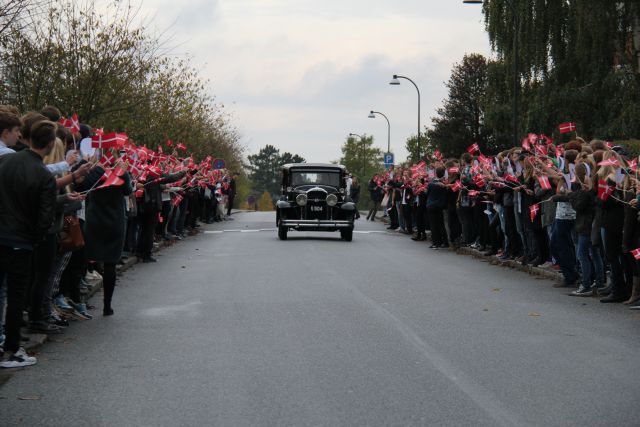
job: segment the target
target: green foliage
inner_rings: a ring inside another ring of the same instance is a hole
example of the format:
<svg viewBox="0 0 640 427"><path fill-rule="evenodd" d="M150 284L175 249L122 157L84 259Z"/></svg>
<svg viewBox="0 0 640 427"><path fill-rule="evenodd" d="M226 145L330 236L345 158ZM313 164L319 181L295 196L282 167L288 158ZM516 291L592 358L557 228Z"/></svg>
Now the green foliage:
<svg viewBox="0 0 640 427"><path fill-rule="evenodd" d="M126 2L116 1L111 5L109 15L100 14L92 2L83 2L79 0L61 0L23 25L12 25L0 37L0 103L14 105L23 111L38 110L47 104L58 106L66 116L76 112L82 122L111 131L126 131L134 142L154 148L168 139L185 142L197 159L210 155L225 159L228 168L238 171L241 167L242 149L236 129L229 125L231 117L209 92L209 82L202 79L187 59L176 59L168 56L164 41L154 37L137 21L139 9Z"/></svg>
<svg viewBox="0 0 640 427"><path fill-rule="evenodd" d="M381 148L373 147L374 141L373 136L368 136L365 134L361 137L363 138L348 136L341 148L342 154L339 163L343 165L354 175L359 177L361 181L365 182L375 173L381 169L383 164L383 153Z"/></svg>
<svg viewBox="0 0 640 427"><path fill-rule="evenodd" d="M640 66L637 55L640 48L640 3L636 0L619 1L599 0L575 2L538 0L485 0L483 7L488 35L499 60L490 63L485 116L486 126L492 130L495 147L510 146L513 67L516 58L513 43L515 34L519 43L518 68L522 89L519 105L519 132L523 137L528 132L545 133L562 142L568 137L559 135L558 124L567 121L577 122L579 134L586 138L629 139L640 135Z"/></svg>
<svg viewBox="0 0 640 427"><path fill-rule="evenodd" d="M462 152L473 143L478 143L483 150L491 150L495 147L490 130L485 126L486 95L488 84L489 68L486 58L478 54L465 55L461 63L455 65L450 78L446 85L449 90L448 98L444 100L444 105L436 111L438 115L432 118L432 127L427 133L427 138L430 144L448 155L457 155Z"/></svg>
<svg viewBox="0 0 640 427"><path fill-rule="evenodd" d="M274 197L279 194L281 174L280 168L285 164L290 163L302 163L306 160L299 155L286 152L281 154L277 148L271 145L266 145L257 154L248 156L249 165L247 167L249 171L249 178L252 183L254 191L260 193L267 192Z"/></svg>
<svg viewBox="0 0 640 427"><path fill-rule="evenodd" d="M259 212L260 211L273 211L274 209L274 205L273 200L271 194L267 191L265 191L258 200L257 203Z"/></svg>

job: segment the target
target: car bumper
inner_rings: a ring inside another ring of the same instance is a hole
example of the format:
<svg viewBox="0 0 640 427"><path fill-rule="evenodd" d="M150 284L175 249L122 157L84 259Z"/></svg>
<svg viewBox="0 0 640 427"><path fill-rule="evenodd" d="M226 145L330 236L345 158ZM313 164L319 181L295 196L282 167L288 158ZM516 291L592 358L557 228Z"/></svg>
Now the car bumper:
<svg viewBox="0 0 640 427"><path fill-rule="evenodd" d="M347 228L353 228L353 222L346 220L306 220L290 219L286 219L281 221L281 225L292 228L310 230L318 230L327 229L331 230Z"/></svg>

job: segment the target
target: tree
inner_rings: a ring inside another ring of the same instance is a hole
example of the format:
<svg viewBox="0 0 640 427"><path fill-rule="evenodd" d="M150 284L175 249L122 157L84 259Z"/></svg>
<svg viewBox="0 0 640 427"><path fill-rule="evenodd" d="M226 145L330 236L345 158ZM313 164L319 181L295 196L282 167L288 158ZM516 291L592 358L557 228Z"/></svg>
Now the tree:
<svg viewBox="0 0 640 427"><path fill-rule="evenodd" d="M284 164L291 163L302 163L306 160L299 155L286 152L281 155L278 149L271 145L266 145L257 154L248 156L249 165L247 167L249 171L249 178L252 182L254 191L261 193L266 192L270 193L272 197L279 193L281 172L280 174L280 169Z"/></svg>
<svg viewBox="0 0 640 427"><path fill-rule="evenodd" d="M257 203L258 205L258 210L261 211L271 211L275 208L274 207L272 196L268 191L265 191L259 199Z"/></svg>
<svg viewBox="0 0 640 427"><path fill-rule="evenodd" d="M373 136L367 136L365 133L361 138L349 136L343 144L341 148L342 154L339 163L343 165L352 173L360 177L361 181L368 180L370 174L376 173L381 169L383 162L383 151L379 148L373 147L374 140Z"/></svg>
<svg viewBox="0 0 640 427"><path fill-rule="evenodd" d="M420 139L420 146L418 146L418 139L416 135L412 135L406 140L405 144L405 148L409 154L406 161L409 165L417 163L422 159L418 154L419 152L419 147L422 150L423 154L422 158L431 159L436 148L429 137L429 129L425 129Z"/></svg>
<svg viewBox="0 0 640 427"><path fill-rule="evenodd" d="M437 110L437 116L432 118L432 127L427 134L429 141L443 152L452 155L457 155L472 143L478 143L482 149L491 148L491 134L485 126L485 108L484 99L487 88L487 75L488 68L487 61L482 55L476 54L465 55L461 63L454 65L451 76L446 85L449 90L448 98L444 101L444 105Z"/></svg>
<svg viewBox="0 0 640 427"><path fill-rule="evenodd" d="M139 9L126 2L117 1L113 3L109 16L102 16L93 3L77 0L60 0L42 14L20 22L27 25L11 25L5 37L0 38L0 104L14 105L23 111L38 110L47 104L57 105L66 116L76 112L82 122L111 131L126 131L133 142L154 148L168 139L184 142L197 159L210 155L225 159L228 168L240 171L243 148L240 144L237 130L231 124L231 117L210 93L209 81L202 80L187 58L179 59L167 56L166 41L151 36L139 22Z"/></svg>
<svg viewBox="0 0 640 427"><path fill-rule="evenodd" d="M519 106L520 134L524 136L528 131L550 133L561 143L569 137L559 134L557 124L564 121L576 121L581 135L611 139L629 139L640 133L640 110L636 107L640 101L640 60L640 3L636 0L614 1L607 0L577 1L510 0L515 9L509 8L506 0L485 0L483 8L487 31L498 61L490 66L489 99L486 104L486 125L493 131L497 146L502 145L504 129L510 129L510 125L505 125L505 118L511 114L513 66L516 59L513 45L515 24L519 23L515 36L519 42L518 63L518 77L523 85Z"/></svg>

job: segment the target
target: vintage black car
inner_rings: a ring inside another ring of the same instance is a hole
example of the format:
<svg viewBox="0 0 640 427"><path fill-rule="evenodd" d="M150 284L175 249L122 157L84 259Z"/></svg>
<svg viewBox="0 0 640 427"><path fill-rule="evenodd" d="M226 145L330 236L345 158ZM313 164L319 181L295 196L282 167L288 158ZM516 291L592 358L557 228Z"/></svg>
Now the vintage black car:
<svg viewBox="0 0 640 427"><path fill-rule="evenodd" d="M278 228L278 235L281 240L286 240L288 231L292 229L302 231L340 231L342 240L351 241L353 236L355 206L346 193L346 168L340 165L313 163L295 163L282 166L282 194L276 204L276 220Z"/></svg>

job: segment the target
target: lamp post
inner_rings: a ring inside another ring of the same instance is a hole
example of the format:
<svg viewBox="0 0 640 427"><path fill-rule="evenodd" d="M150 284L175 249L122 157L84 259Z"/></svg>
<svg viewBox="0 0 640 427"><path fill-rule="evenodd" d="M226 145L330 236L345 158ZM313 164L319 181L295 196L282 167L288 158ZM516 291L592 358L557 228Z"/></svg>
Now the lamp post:
<svg viewBox="0 0 640 427"><path fill-rule="evenodd" d="M518 135L519 105L518 103L519 99L520 86L519 69L519 37L520 21L514 3L517 0L503 0L508 5L512 12L514 24L513 43L513 97L512 118L513 136L514 146L519 146L519 141ZM483 0L463 0L463 4L483 4Z"/></svg>
<svg viewBox="0 0 640 427"><path fill-rule="evenodd" d="M417 85L413 80L408 77L399 75L393 75L393 77L389 84L396 86L400 85L399 79L404 79L412 83L417 90L418 98L418 125L417 140L418 160L421 156L421 149L420 140L421 128L420 124L421 114L421 108L420 91Z"/></svg>
<svg viewBox="0 0 640 427"><path fill-rule="evenodd" d="M351 137L355 137L353 136L360 138L361 144L362 142L362 147L363 165L361 179L364 179L366 176L366 148L364 139L361 135L353 133L348 134Z"/></svg>
<svg viewBox="0 0 640 427"><path fill-rule="evenodd" d="M388 117L384 114L380 112L371 110L369 115L368 118L375 118L376 113L377 114L382 116L386 119L388 126L388 142L387 151L389 154L390 150L390 123Z"/></svg>

